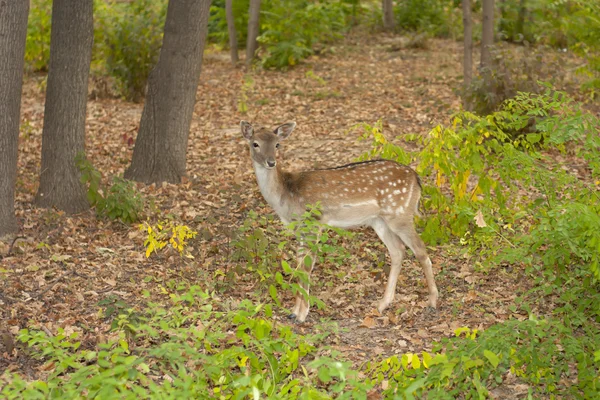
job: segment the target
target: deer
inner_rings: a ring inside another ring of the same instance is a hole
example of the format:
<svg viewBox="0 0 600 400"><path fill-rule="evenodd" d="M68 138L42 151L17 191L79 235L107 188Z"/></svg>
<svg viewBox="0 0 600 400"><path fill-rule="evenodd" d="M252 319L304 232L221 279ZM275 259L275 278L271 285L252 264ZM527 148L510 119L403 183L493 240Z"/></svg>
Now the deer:
<svg viewBox="0 0 600 400"><path fill-rule="evenodd" d="M412 168L390 160L383 159L358 162L327 169L319 169L297 172L289 172L282 170L277 162L277 153L280 147L280 142L288 138L296 126L295 122L284 123L273 130L265 127L254 128L249 122L240 121L241 132L248 144L252 163L261 194L285 225L302 215L309 204L320 204L320 223L334 227L346 229L370 226L388 249L392 261L384 293L376 308L381 314L393 302L406 246L410 248L422 267L429 293L428 305L432 310L437 307L438 291L434 278L431 261L427 253L425 244L415 230L414 216L419 214L418 210L421 194L420 178ZM297 292L294 307L289 317L301 323L306 320L310 306L306 295ZM317 258L312 256L312 264L303 262L307 251L300 249L297 256L299 268L305 268L309 279ZM309 281L298 284L308 295Z"/></svg>

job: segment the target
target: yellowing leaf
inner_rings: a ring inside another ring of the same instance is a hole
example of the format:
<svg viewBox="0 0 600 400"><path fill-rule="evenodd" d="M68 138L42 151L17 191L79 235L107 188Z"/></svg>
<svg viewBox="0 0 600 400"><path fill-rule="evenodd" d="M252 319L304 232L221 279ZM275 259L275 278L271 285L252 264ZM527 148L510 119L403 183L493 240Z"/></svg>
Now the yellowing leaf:
<svg viewBox="0 0 600 400"><path fill-rule="evenodd" d="M419 369L421 365L420 361L417 355L413 355L412 360L412 365L413 369Z"/></svg>
<svg viewBox="0 0 600 400"><path fill-rule="evenodd" d="M432 358L430 354L426 352L422 352L423 362L423 366L424 364L425 368L429 368Z"/></svg>

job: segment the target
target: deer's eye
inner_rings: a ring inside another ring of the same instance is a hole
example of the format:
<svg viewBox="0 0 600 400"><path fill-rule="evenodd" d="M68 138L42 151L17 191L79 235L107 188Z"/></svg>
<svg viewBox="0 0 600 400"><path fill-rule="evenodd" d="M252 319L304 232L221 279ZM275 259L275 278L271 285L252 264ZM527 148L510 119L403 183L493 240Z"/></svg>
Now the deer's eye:
<svg viewBox="0 0 600 400"><path fill-rule="evenodd" d="M255 148L259 148L259 144L257 142L253 142L252 146Z"/></svg>
<svg viewBox="0 0 600 400"><path fill-rule="evenodd" d="M280 148L280 144L278 142L275 146L276 149L279 149Z"/></svg>

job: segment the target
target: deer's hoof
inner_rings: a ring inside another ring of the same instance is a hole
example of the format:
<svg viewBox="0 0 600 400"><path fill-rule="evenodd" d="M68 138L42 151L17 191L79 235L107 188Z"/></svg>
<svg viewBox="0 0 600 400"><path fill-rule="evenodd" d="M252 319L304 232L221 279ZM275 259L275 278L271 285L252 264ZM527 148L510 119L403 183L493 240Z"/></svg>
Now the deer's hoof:
<svg viewBox="0 0 600 400"><path fill-rule="evenodd" d="M291 320L296 320L297 318L297 316L293 313L290 314L286 317Z"/></svg>

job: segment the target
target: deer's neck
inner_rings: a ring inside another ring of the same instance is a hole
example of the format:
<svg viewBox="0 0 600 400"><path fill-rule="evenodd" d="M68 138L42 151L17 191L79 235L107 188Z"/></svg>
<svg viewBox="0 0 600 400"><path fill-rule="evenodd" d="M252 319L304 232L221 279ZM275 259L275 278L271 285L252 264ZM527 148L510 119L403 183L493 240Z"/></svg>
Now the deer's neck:
<svg viewBox="0 0 600 400"><path fill-rule="evenodd" d="M253 162L255 172L260 190L264 198L275 211L285 224L289 223L291 219L290 208L286 194L284 182L284 173L277 167L272 169L268 169L263 166Z"/></svg>

